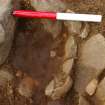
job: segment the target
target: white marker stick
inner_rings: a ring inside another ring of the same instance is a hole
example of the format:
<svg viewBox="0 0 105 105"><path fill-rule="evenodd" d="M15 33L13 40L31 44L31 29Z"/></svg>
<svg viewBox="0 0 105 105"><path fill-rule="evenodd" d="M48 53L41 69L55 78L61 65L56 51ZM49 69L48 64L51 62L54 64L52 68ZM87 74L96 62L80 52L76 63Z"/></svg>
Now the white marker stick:
<svg viewBox="0 0 105 105"><path fill-rule="evenodd" d="M102 16L100 15L84 14L80 14L66 13L57 13L57 17L55 17L59 20L68 20L77 21L81 21L94 22L101 22L102 20Z"/></svg>
<svg viewBox="0 0 105 105"><path fill-rule="evenodd" d="M51 19L60 20L64 20L79 21L94 22L101 22L102 20L102 15L98 15L88 14L81 14L67 13L61 13L47 12L32 11L28 10L29 11L25 10L17 10L13 12L13 15L18 17L31 18L44 18Z"/></svg>

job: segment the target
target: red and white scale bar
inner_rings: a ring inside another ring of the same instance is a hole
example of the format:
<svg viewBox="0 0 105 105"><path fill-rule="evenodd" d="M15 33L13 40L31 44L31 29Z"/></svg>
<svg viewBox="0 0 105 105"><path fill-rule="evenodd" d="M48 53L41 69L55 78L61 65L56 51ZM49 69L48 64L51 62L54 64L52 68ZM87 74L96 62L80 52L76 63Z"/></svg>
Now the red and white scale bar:
<svg viewBox="0 0 105 105"><path fill-rule="evenodd" d="M13 15L17 17L30 18L44 18L48 19L61 20L65 20L80 21L95 22L101 22L102 20L102 15L98 15L88 14L82 14L68 13L61 13L47 12L32 11L28 10L17 10L13 12Z"/></svg>

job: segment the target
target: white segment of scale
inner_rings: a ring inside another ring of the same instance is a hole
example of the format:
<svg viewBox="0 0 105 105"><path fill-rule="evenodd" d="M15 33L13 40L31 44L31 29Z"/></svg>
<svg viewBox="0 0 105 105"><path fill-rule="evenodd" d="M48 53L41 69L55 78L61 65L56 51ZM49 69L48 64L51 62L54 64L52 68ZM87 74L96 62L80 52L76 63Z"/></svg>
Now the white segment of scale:
<svg viewBox="0 0 105 105"><path fill-rule="evenodd" d="M81 21L94 22L101 22L102 20L102 15L98 15L86 14L81 14L67 13L57 13L56 15L56 19L59 20L68 20L77 21Z"/></svg>

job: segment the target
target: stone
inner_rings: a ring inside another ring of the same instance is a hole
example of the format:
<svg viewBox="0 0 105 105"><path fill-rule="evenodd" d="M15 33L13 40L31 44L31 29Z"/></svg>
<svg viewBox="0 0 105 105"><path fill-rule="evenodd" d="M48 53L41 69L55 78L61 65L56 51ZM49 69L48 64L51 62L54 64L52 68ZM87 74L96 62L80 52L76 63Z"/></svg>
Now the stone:
<svg viewBox="0 0 105 105"><path fill-rule="evenodd" d="M5 32L1 24L0 25L0 46L5 40Z"/></svg>
<svg viewBox="0 0 105 105"><path fill-rule="evenodd" d="M99 72L105 68L105 38L100 34L98 34L93 36L83 45L83 49L80 50L82 50L80 60L81 64L86 66L89 67L90 67L97 70L97 76Z"/></svg>
<svg viewBox="0 0 105 105"><path fill-rule="evenodd" d="M6 59L7 58L11 48L13 37L14 36L15 24L16 23L15 20L11 14L12 10L18 8L19 6L19 2L18 0L14 2L12 1L14 0L0 0L0 65L3 64Z"/></svg>
<svg viewBox="0 0 105 105"><path fill-rule="evenodd" d="M85 90L87 85L88 85L89 82L95 78L97 78L104 69L105 67L105 39L101 34L97 34L95 35L94 35L84 43L82 43L82 45L80 49L79 50L79 54L80 54L78 59L77 66L75 81L75 85L74 86L76 91L80 93L84 93Z"/></svg>
<svg viewBox="0 0 105 105"><path fill-rule="evenodd" d="M70 89L72 86L72 82L73 82L70 76L68 76L65 78L62 77L64 76L60 76L60 79L59 76L56 77L50 82L46 88L45 92L45 96L46 95L52 99L53 100L59 99L65 95Z"/></svg>
<svg viewBox="0 0 105 105"><path fill-rule="evenodd" d="M91 96L95 93L98 83L98 80L96 79L92 79L94 80L90 81L86 88L86 93Z"/></svg>
<svg viewBox="0 0 105 105"><path fill-rule="evenodd" d="M64 59L73 58L77 57L76 56L77 50L77 45L73 36L69 36L66 42L65 47L65 52Z"/></svg>
<svg viewBox="0 0 105 105"><path fill-rule="evenodd" d="M34 89L35 85L35 84L34 80L30 77L27 77L23 78L23 79L20 83L18 88L18 92L21 93L19 94L27 98L31 97L33 94Z"/></svg>
<svg viewBox="0 0 105 105"><path fill-rule="evenodd" d="M79 33L79 37L83 39L87 38L87 37L89 34L90 28L89 30L89 26L86 22L85 25L80 34Z"/></svg>
<svg viewBox="0 0 105 105"><path fill-rule="evenodd" d="M53 58L56 56L56 52L54 51L50 51L50 57Z"/></svg>
<svg viewBox="0 0 105 105"><path fill-rule="evenodd" d="M105 76L103 79L99 84L96 91L95 95L98 100L103 101L105 102Z"/></svg>
<svg viewBox="0 0 105 105"><path fill-rule="evenodd" d="M71 74L71 71L74 63L74 59L70 59L66 60L63 64L63 72L66 74Z"/></svg>
<svg viewBox="0 0 105 105"><path fill-rule="evenodd" d="M79 104L77 105L90 105L90 103L84 98L86 97L80 96L79 97Z"/></svg>
<svg viewBox="0 0 105 105"><path fill-rule="evenodd" d="M17 70L16 75L16 77L22 77L23 73L21 70Z"/></svg>
<svg viewBox="0 0 105 105"><path fill-rule="evenodd" d="M13 76L8 70L10 70L6 67L2 67L0 70L0 86L4 86L2 87L7 86L8 83L12 81L14 77Z"/></svg>

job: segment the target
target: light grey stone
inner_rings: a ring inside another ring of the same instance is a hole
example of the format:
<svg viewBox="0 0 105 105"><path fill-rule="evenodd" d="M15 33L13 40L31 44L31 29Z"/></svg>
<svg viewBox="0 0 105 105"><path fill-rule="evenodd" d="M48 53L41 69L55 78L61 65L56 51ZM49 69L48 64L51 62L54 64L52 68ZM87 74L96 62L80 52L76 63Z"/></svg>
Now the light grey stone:
<svg viewBox="0 0 105 105"><path fill-rule="evenodd" d="M14 7L15 10L18 6L19 8L18 4L19 6L19 2L18 0L14 2L11 0L0 0L0 65L3 64L6 59L7 58L11 48L13 38L14 34L15 26L15 20L11 14L11 13Z"/></svg>
<svg viewBox="0 0 105 105"><path fill-rule="evenodd" d="M48 85L45 90L45 95L53 99L53 100L60 99L62 97L71 89L73 81L72 80L70 76L66 76L65 78L65 75L59 74L59 76L56 76Z"/></svg>
<svg viewBox="0 0 105 105"><path fill-rule="evenodd" d="M89 34L90 28L88 23L85 23L85 25L83 29L82 28L80 35L79 33L79 37L83 39L87 38Z"/></svg>
<svg viewBox="0 0 105 105"><path fill-rule="evenodd" d="M103 70L104 70L105 66L105 38L100 34L98 34L91 37L91 38L84 43L83 43L81 48L79 49L80 53L80 54L77 64L76 76L75 81L75 86L74 86L77 92L82 93L83 93L86 87L91 80L98 77Z"/></svg>
<svg viewBox="0 0 105 105"><path fill-rule="evenodd" d="M91 96L94 94L98 85L98 80L96 79L92 79L94 80L90 81L86 88L86 93Z"/></svg>

